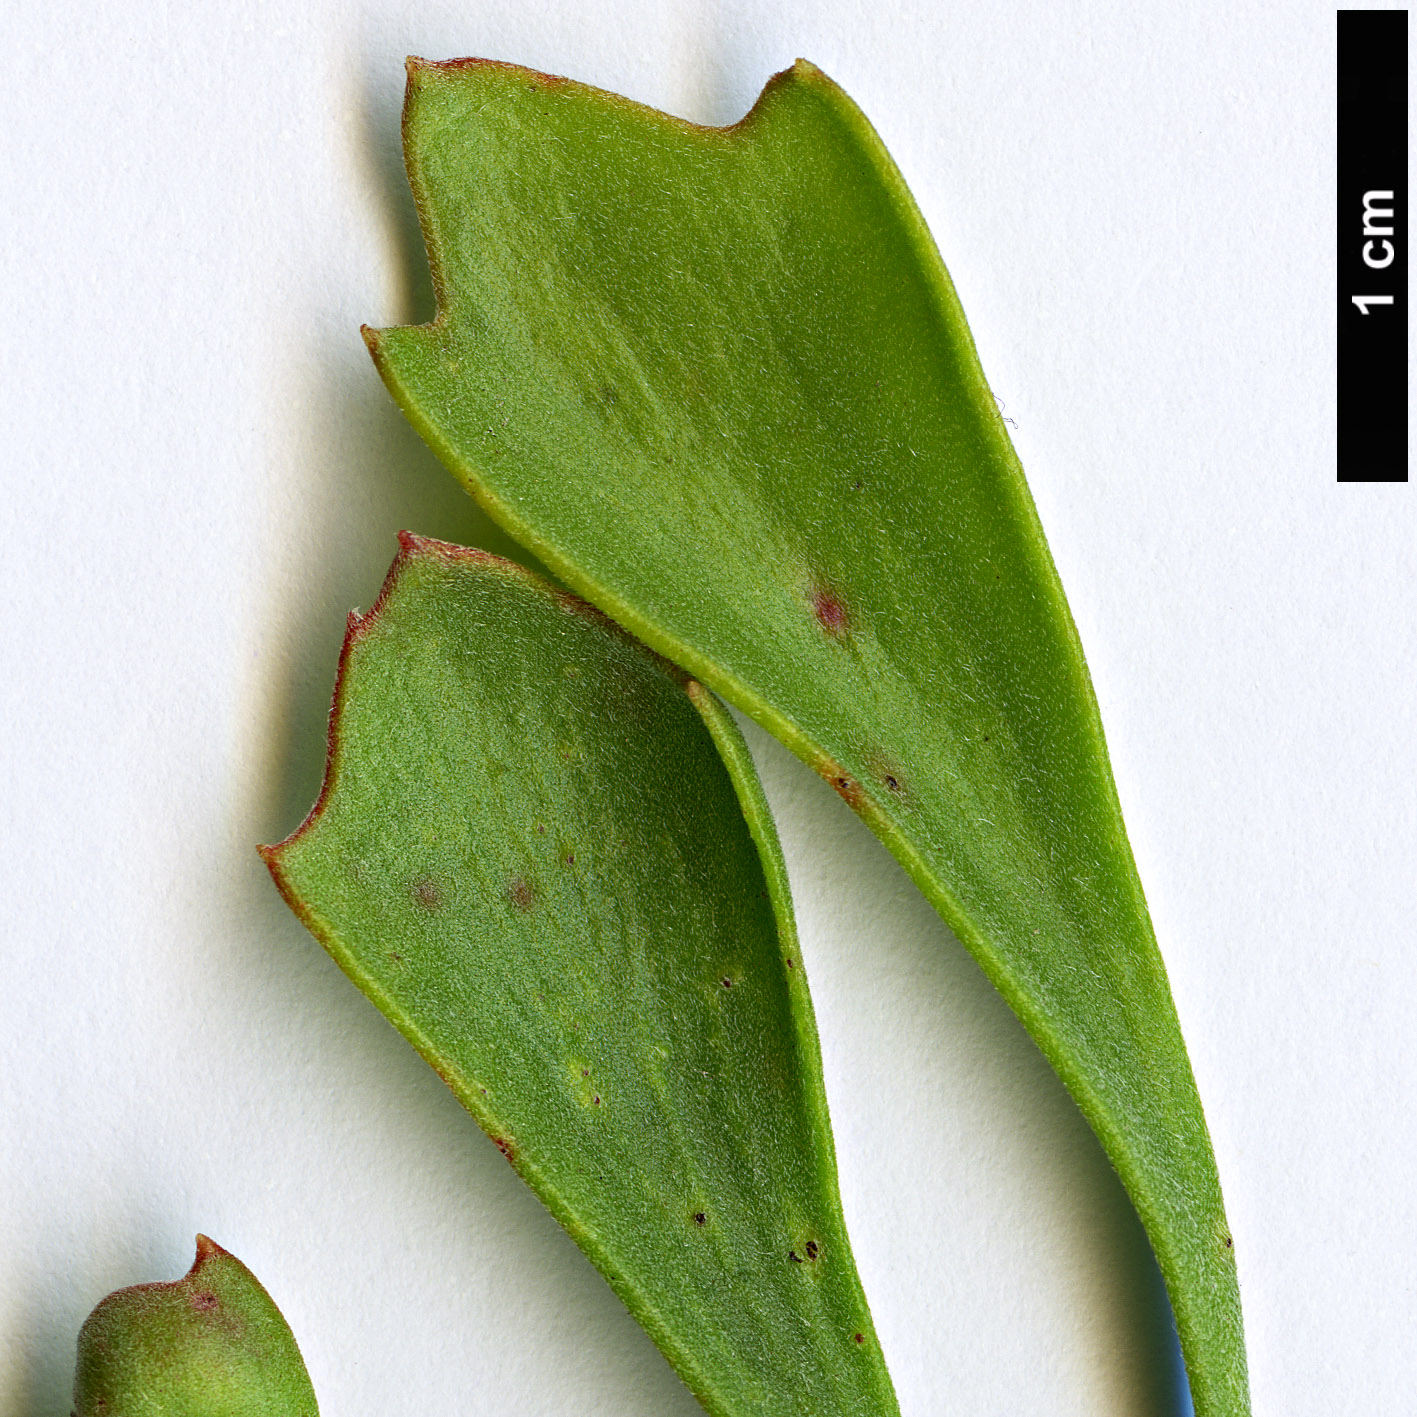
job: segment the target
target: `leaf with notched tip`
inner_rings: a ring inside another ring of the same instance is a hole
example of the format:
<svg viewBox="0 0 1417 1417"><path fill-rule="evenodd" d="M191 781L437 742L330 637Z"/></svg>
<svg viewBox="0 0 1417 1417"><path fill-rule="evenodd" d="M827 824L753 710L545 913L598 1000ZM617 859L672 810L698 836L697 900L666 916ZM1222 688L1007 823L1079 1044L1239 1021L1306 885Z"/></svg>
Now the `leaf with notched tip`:
<svg viewBox="0 0 1417 1417"><path fill-rule="evenodd" d="M888 1417L898 1411L852 1259L840 1207L816 1034L777 840L746 748L722 704L581 601L489 555L407 536L374 611L351 621L336 691L326 783L315 809L292 838L263 852L282 893L339 964L431 1064L606 1278L709 1412L734 1417Z"/></svg>
<svg viewBox="0 0 1417 1417"><path fill-rule="evenodd" d="M366 332L379 370L408 417L495 519L575 590L779 737L830 782L891 849L1017 1013L1095 1129L1145 1223L1171 1294L1199 1417L1236 1417L1249 1409L1237 1279L1211 1143L1124 829L1084 657L1023 476L982 373L955 291L901 176L863 115L823 73L803 62L772 80L747 118L727 129L700 128L577 83L486 61L410 62L405 121L406 162L428 245L439 310L429 326Z"/></svg>
<svg viewBox="0 0 1417 1417"><path fill-rule="evenodd" d="M315 1396L292 1332L264 1288L245 1265L205 1236L198 1235L195 1262L186 1276L174 1282L142 1284L114 1292L101 1301L85 1322L79 1335L73 1417L318 1417Z"/></svg>

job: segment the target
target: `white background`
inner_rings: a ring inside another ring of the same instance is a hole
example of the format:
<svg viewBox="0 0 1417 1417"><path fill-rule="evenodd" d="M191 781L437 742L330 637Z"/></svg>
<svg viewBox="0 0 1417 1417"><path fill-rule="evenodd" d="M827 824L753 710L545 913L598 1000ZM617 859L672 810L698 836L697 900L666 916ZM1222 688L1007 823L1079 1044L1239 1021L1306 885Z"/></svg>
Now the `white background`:
<svg viewBox="0 0 1417 1417"><path fill-rule="evenodd" d="M1414 680L1417 489L1334 483L1333 10L1316 4L728 3L712 0L249 4L31 5L12 13L0 42L4 601L1 622L0 1417L66 1417L75 1331L108 1289L184 1272L199 1228L244 1257L275 1295L303 1344L325 1417L506 1413L687 1417L698 1409L610 1292L444 1089L287 914L253 850L294 827L319 786L326 707L346 610L371 603L403 528L506 549L397 414L366 357L357 328L427 316L427 283L396 146L403 57L481 54L568 74L704 122L736 120L769 74L805 54L841 82L878 126L930 220L1015 435L1091 661L1127 819L1205 1103L1236 1237L1257 1413L1286 1417L1411 1413L1414 1321ZM1178 1417L1174 1359L1150 1253L1099 1148L1017 1024L874 838L806 768L753 734L793 871L856 1253L906 1414Z"/></svg>

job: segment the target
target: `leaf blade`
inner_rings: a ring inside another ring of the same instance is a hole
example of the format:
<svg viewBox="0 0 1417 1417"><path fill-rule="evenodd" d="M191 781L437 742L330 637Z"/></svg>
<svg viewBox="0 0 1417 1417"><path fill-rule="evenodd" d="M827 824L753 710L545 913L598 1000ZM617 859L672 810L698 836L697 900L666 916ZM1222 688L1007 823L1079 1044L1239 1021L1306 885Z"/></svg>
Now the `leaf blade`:
<svg viewBox="0 0 1417 1417"><path fill-rule="evenodd" d="M442 66L413 62L405 118L406 154L441 302L433 325L367 333L378 368L409 418L493 517L587 598L773 732L831 782L884 840L1023 1020L1097 1132L1146 1225L1171 1294L1198 1413L1228 1417L1249 1411L1238 1288L1213 1152L1122 820L1087 667L1027 486L982 373L958 299L904 182L859 109L810 64L774 77L747 118L727 130L701 129L578 84L479 61Z"/></svg>
<svg viewBox="0 0 1417 1417"><path fill-rule="evenodd" d="M316 1398L291 1328L263 1286L242 1262L204 1235L197 1235L195 1260L187 1274L177 1281L134 1285L108 1294L87 1317L78 1339L73 1400L75 1417L317 1417Z"/></svg>
<svg viewBox="0 0 1417 1417"><path fill-rule="evenodd" d="M785 878L769 818L749 829L740 797L760 791L727 711L588 606L498 559L407 536L376 609L350 627L336 696L327 784L311 816L283 845L264 852L282 892L344 970L426 1058L602 1273L712 1413L896 1412L841 1218L816 1035L789 909L772 882Z"/></svg>

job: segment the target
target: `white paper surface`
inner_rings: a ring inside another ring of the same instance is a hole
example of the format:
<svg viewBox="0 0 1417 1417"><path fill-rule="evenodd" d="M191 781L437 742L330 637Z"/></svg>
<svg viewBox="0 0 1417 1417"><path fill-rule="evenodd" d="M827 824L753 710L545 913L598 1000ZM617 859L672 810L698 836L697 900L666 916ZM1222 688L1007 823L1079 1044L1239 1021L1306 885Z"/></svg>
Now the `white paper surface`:
<svg viewBox="0 0 1417 1417"><path fill-rule="evenodd" d="M949 265L1023 460L1090 660L1131 835L1208 1114L1236 1240L1257 1415L1319 1417L1410 1412L1414 1385L1414 767L1414 494L1408 487L1334 484L1333 10L1315 4L771 4L585 0L549 4L254 0L239 6L48 4L11 15L0 48L4 608L0 621L0 891L0 1415L66 1417L77 1327L110 1288L183 1273L200 1228L251 1264L293 1323L327 1417L505 1413L654 1417L700 1410L604 1284L444 1089L284 909L253 850L295 826L321 779L325 714L346 610L371 603L403 528L505 550L383 393L357 330L427 315L427 279L397 152L403 57L481 54L567 74L704 122L736 120L772 71L809 56L864 106L907 176ZM795 758L752 732L793 874L855 1250L905 1414L1172 1417L1182 1411L1164 1300L1141 1230L1090 1132L1013 1017L871 834Z"/></svg>

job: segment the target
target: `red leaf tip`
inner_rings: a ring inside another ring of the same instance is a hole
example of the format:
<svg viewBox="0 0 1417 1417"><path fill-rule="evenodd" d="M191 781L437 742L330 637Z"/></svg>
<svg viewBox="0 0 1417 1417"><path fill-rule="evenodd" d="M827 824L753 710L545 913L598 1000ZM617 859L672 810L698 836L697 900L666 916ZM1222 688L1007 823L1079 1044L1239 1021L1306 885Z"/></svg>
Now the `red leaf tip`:
<svg viewBox="0 0 1417 1417"><path fill-rule="evenodd" d="M189 1272L189 1277L196 1274L208 1261L228 1256L228 1252L222 1247L205 1235L198 1232L196 1239L196 1255L192 1266Z"/></svg>

